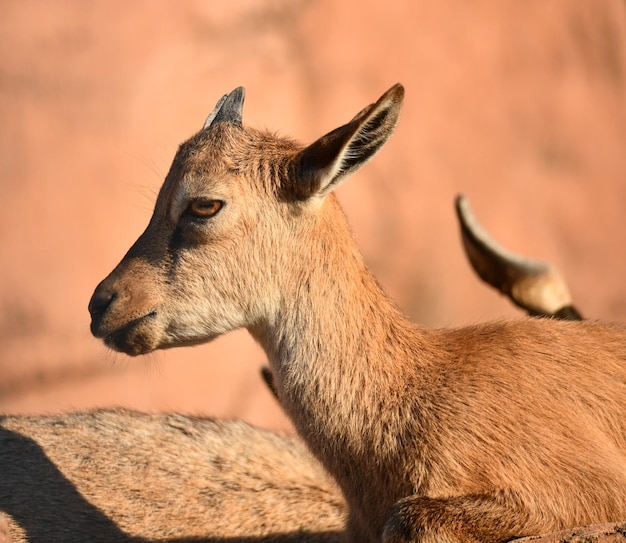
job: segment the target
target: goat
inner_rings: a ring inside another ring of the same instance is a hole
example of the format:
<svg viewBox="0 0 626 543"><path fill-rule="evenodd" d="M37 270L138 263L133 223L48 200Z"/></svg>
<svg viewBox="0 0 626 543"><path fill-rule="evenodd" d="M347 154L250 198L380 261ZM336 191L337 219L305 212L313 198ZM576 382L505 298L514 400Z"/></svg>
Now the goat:
<svg viewBox="0 0 626 543"><path fill-rule="evenodd" d="M177 414L149 415L119 409L51 416L0 416L0 498L0 543L40 542L129 541L201 538L206 541L226 538L280 542L339 542L345 520L345 505L341 495L299 440L278 436L240 423L182 416ZM506 294L520 290L547 267L528 259L512 258L492 240L476 220L465 197L456 198L457 213L469 259L477 273L493 278L490 284ZM549 312L556 294L568 291L560 275L551 274L541 289L533 292L531 308L523 304L529 296L519 295L517 305L543 316L571 318L570 312ZM262 376L274 392L271 372L264 366ZM513 273L500 273L504 263ZM502 279L513 276L512 282Z"/></svg>
<svg viewBox="0 0 626 543"><path fill-rule="evenodd" d="M0 417L0 463L4 475L0 480L0 542L107 541L177 540L238 540L325 542L340 541L346 507L339 493L299 441L258 430L239 423L173 415L147 415L125 410L101 411L52 416L30 417L10 416ZM476 220L466 198L460 196L455 204L469 259L477 273L493 278L490 283L511 298L509 292L522 290L528 279L547 267L519 257L510 258L508 253L496 245ZM571 319L568 312L550 313L555 293L568 292L560 276L551 274L540 290L533 292L531 308L522 303L528 296L518 296L518 305L540 315ZM263 376L273 389L270 371L265 367ZM513 273L501 274L503 263ZM502 280L513 275L513 285Z"/></svg>
<svg viewBox="0 0 626 543"><path fill-rule="evenodd" d="M340 540L345 520L345 504L338 490L298 440L279 436L240 423L174 415L148 415L126 410L102 410L53 416L0 416L0 543L36 543L98 541L180 541L200 538L206 541L225 540L328 543ZM457 198L457 210L466 246L478 246L469 256L473 263L479 250L481 268L495 278L504 258L507 266L516 268L515 278L521 285L536 268L530 260L511 259L492 241L473 215L466 198ZM550 281L532 297L534 312L560 318L564 312L548 313L553 294L566 291L562 283ZM273 390L270 368L263 368L263 377ZM506 294L502 283L493 284Z"/></svg>
<svg viewBox="0 0 626 543"><path fill-rule="evenodd" d="M180 146L160 191L150 223L116 268L97 287L89 303L92 333L111 348L134 356L165 348L203 343L236 328L246 328L266 352L279 400L307 445L338 483L348 503L347 541L494 542L581 525L626 519L626 328L616 324L538 319L493 322L457 329L433 330L411 324L384 293L364 263L333 190L375 154L394 132L405 92L399 83L345 124L307 146L242 125L243 88L223 96L198 133Z"/></svg>
<svg viewBox="0 0 626 543"><path fill-rule="evenodd" d="M82 543L87 542L120 543L204 541L208 542L321 543L340 543L344 528L347 508L337 487L298 439L282 436L241 423L170 414L151 415L118 409L45 416L0 416L0 541L18 543Z"/></svg>

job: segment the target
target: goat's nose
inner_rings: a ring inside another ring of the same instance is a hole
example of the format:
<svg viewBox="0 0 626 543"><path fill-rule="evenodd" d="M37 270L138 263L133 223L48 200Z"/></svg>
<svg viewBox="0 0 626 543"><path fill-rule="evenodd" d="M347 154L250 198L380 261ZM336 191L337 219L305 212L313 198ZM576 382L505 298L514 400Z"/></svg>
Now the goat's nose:
<svg viewBox="0 0 626 543"><path fill-rule="evenodd" d="M91 324L90 328L93 335L99 337L98 331L103 318L111 304L117 297L117 292L108 286L103 281L95 290L88 305L88 309L91 316Z"/></svg>

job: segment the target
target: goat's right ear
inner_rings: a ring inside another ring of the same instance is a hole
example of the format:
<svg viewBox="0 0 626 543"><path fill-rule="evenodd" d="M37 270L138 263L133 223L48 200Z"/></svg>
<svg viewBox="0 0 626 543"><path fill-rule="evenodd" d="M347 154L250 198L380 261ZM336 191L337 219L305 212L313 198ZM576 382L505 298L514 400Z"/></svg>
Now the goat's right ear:
<svg viewBox="0 0 626 543"><path fill-rule="evenodd" d="M348 123L325 135L299 153L295 163L295 175L289 182L290 186L284 187L288 195L295 200L305 200L315 196L323 196L332 190L343 180L373 157L392 134L396 126L404 95L404 88L400 83L391 88L374 104L367 106Z"/></svg>

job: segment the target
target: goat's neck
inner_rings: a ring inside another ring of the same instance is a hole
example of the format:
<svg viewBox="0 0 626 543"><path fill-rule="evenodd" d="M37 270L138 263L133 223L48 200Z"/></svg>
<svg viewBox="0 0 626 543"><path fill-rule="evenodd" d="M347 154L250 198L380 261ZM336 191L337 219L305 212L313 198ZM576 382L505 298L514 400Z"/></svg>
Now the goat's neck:
<svg viewBox="0 0 626 543"><path fill-rule="evenodd" d="M382 291L366 267L347 228L340 223L333 228L325 228L315 237L316 245L310 248L311 261L298 268L298 277L286 287L283 302L272 322L251 331L268 355L282 404L315 453L323 459L329 469L340 479L348 457L369 458L376 456L381 467L399 453L398 447L402 440L402 395L406 387L417 388L415 367L421 363L419 354L420 333L402 317L398 310Z"/></svg>

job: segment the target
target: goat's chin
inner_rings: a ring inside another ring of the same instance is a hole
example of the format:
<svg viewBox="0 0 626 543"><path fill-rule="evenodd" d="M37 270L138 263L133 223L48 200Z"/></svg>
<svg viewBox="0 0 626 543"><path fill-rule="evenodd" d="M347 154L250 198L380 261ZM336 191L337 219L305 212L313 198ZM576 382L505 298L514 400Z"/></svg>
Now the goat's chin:
<svg viewBox="0 0 626 543"><path fill-rule="evenodd" d="M142 317L134 320L114 330L101 335L105 345L115 351L123 353L131 356L136 356L150 353L160 347L159 343L160 331L156 312L152 312Z"/></svg>
<svg viewBox="0 0 626 543"><path fill-rule="evenodd" d="M113 334L104 339L105 345L114 351L123 353L132 356L137 356L147 354L154 351L159 347L151 342L149 338L139 335L134 335L131 337L123 337Z"/></svg>
<svg viewBox="0 0 626 543"><path fill-rule="evenodd" d="M117 336L113 334L104 340L106 345L113 350L132 356L136 356L148 354L156 350L160 350L171 349L179 347L186 347L198 345L211 341L222 334L198 337L172 337L167 335L153 334L147 333L144 330L143 333L132 333L121 336Z"/></svg>
<svg viewBox="0 0 626 543"><path fill-rule="evenodd" d="M147 354L157 350L161 350L199 345L210 342L227 332L237 327L228 327L211 329L201 326L197 327L192 323L185 323L181 326L181 319L169 319L166 315L155 310L143 317L130 322L110 333L100 335L108 347L115 351L124 353L130 356L135 356Z"/></svg>

